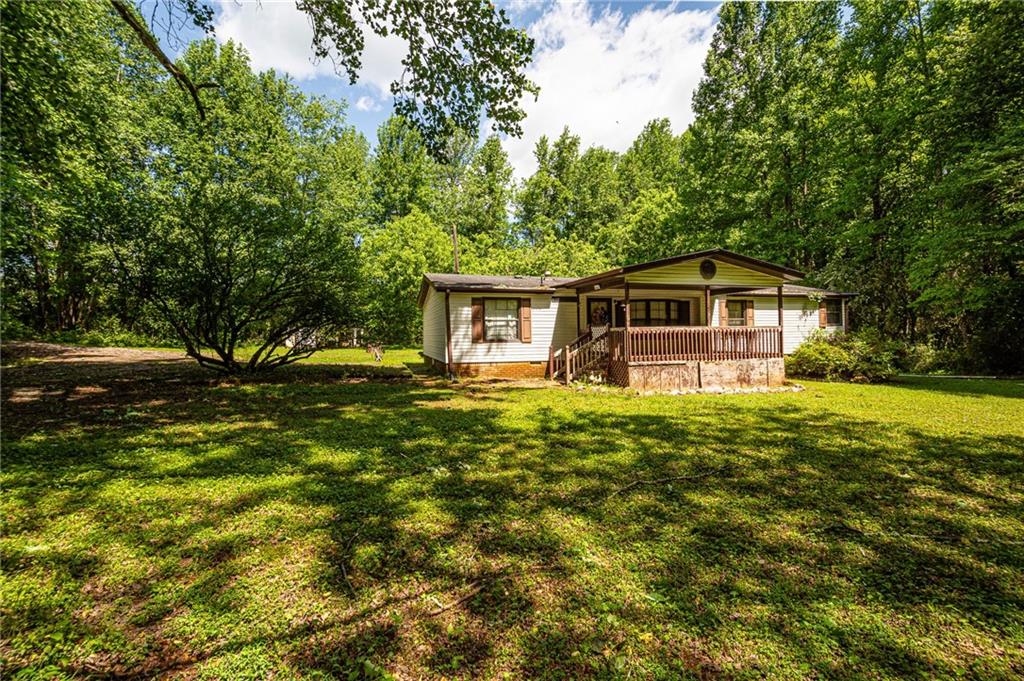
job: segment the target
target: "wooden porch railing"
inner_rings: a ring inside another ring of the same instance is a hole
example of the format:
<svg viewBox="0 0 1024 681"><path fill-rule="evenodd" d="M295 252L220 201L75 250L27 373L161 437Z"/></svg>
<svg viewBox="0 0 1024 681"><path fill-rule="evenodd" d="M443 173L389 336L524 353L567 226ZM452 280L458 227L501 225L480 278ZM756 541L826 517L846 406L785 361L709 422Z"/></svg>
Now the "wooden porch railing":
<svg viewBox="0 0 1024 681"><path fill-rule="evenodd" d="M608 354L608 382L625 387L628 386L628 363L626 362L625 347L626 330L622 328L612 328L607 332Z"/></svg>
<svg viewBox="0 0 1024 681"><path fill-rule="evenodd" d="M628 344L624 354L629 364L698 360L726 360L782 357L783 353L782 328L777 326L764 327L641 327L629 329Z"/></svg>
<svg viewBox="0 0 1024 681"><path fill-rule="evenodd" d="M569 357L582 346L591 340L592 336L590 328L580 335L563 348L549 348L549 377L554 380L565 375Z"/></svg>
<svg viewBox="0 0 1024 681"><path fill-rule="evenodd" d="M585 371L593 368L604 361L607 350L606 327L601 327L596 330L589 329L563 348L549 350L549 376L554 380L561 378L568 383Z"/></svg>
<svg viewBox="0 0 1024 681"><path fill-rule="evenodd" d="M568 384L581 373L598 367L607 369L608 381L625 386L629 365L648 364L701 360L705 361L770 358L783 357L782 328L777 326L763 327L640 327L627 330L623 328L610 328L605 333L594 336L588 331L561 350L552 350L549 356L550 375L554 379L562 378Z"/></svg>

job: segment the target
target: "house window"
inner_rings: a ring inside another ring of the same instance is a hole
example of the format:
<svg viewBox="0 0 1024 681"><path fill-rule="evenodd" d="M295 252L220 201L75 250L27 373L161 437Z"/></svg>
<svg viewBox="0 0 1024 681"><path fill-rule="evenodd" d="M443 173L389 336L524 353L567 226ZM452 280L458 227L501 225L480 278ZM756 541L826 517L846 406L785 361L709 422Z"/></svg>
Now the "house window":
<svg viewBox="0 0 1024 681"><path fill-rule="evenodd" d="M519 308L520 300L515 298L509 299L486 298L484 302L484 341L518 341L520 337L519 321L520 317Z"/></svg>
<svg viewBox="0 0 1024 681"><path fill-rule="evenodd" d="M668 305L667 301L653 301L648 301L648 324L651 326L665 326L668 322Z"/></svg>
<svg viewBox="0 0 1024 681"><path fill-rule="evenodd" d="M640 300L635 301L631 301L629 306L630 312L630 321L632 326L647 326L647 308L646 301Z"/></svg>
<svg viewBox="0 0 1024 681"><path fill-rule="evenodd" d="M842 301L837 299L829 299L825 301L826 309L826 324L830 326L842 326Z"/></svg>
<svg viewBox="0 0 1024 681"><path fill-rule="evenodd" d="M728 322L728 326L747 326L747 308L751 303L751 301L737 301L727 300Z"/></svg>
<svg viewBox="0 0 1024 681"><path fill-rule="evenodd" d="M688 325L690 318L689 301L662 300L632 300L630 304L630 321L632 326L669 326Z"/></svg>

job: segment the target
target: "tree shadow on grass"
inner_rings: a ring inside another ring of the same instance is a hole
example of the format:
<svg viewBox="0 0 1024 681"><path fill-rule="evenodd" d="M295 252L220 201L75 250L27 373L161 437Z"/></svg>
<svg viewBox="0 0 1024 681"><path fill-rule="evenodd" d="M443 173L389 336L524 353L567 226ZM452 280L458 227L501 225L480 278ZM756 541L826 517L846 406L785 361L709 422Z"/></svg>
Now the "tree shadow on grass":
<svg viewBox="0 0 1024 681"><path fill-rule="evenodd" d="M173 387L161 381L129 383L97 373L92 393L49 384L33 401L4 401L4 574L20 587L5 605L11 670L55 664L72 674L154 674L254 655L289 672L371 675L380 668L402 676L490 677L506 672L522 677L780 675L872 676L977 673L994 676L1019 670L1024 560L1020 543L1024 438L971 435L948 437L783 402L766 406L681 398L675 411L617 393L583 398L567 390L492 386L458 389L418 382L355 382L308 372L237 384L184 377ZM60 631L62 643L42 645ZM32 386L27 373L15 387Z"/></svg>
<svg viewBox="0 0 1024 681"><path fill-rule="evenodd" d="M899 387L914 390L944 393L960 396L972 396L981 397L988 396L1004 398L1024 398L1024 379L1018 378L992 379L950 378L939 376L922 377L900 376L893 380L892 384Z"/></svg>

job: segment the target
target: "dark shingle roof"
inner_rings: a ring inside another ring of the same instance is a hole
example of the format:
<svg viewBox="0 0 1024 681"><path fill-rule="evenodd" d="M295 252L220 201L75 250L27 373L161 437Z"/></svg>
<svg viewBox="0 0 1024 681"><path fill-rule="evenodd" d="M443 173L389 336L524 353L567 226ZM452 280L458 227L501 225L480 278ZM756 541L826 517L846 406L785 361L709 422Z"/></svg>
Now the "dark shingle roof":
<svg viewBox="0 0 1024 681"><path fill-rule="evenodd" d="M812 287L797 285L787 284L783 286L783 296L806 296L812 294L818 294L826 296L851 297L857 296L855 293L834 291ZM761 296L774 296L778 294L776 288L762 288L735 294L738 296L746 295Z"/></svg>
<svg viewBox="0 0 1024 681"><path fill-rule="evenodd" d="M496 276L443 273L425 273L423 277L418 298L418 304L423 305L429 286L439 291L486 292L517 291L540 293L555 293L555 286L571 281L571 278L543 277L543 285L539 276Z"/></svg>
<svg viewBox="0 0 1024 681"><path fill-rule="evenodd" d="M428 273L423 276L437 288L442 290L450 287L491 289L495 288L528 289L550 288L572 280L571 278L552 277L550 276L542 278L537 276L495 276L441 273Z"/></svg>

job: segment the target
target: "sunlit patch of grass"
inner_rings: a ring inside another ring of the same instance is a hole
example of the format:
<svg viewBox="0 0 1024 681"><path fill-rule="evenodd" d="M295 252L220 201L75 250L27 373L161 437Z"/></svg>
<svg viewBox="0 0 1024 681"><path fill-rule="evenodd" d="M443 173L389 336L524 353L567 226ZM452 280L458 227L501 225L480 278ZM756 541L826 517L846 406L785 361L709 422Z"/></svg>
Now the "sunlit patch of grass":
<svg viewBox="0 0 1024 681"><path fill-rule="evenodd" d="M416 381L358 383L284 375L269 381L189 383L186 398L133 396L147 407L108 406L119 385L96 378L97 389L77 393L74 412L34 425L24 403L4 402L4 448L0 591L5 637L0 649L6 671L42 678L124 674L226 678L539 677L666 678L728 676L759 678L953 676L1012 678L1024 673L1024 389L1020 382L912 380L888 386L811 383L800 393L639 397L616 389L572 390L540 384L456 385ZM369 358L363 350L332 351L337 363ZM58 390L40 396L60 415ZM392 367L414 359L386 352ZM27 373L16 387L33 387Z"/></svg>

